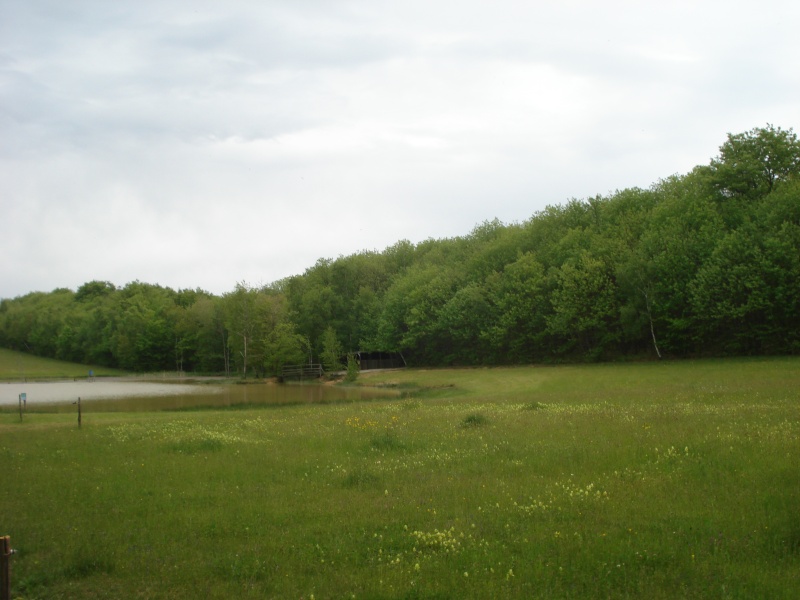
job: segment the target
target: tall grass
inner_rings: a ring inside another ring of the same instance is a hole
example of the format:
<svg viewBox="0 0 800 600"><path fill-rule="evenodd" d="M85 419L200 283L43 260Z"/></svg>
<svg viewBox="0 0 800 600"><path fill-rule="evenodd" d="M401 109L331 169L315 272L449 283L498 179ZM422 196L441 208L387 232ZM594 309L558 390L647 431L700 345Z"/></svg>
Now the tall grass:
<svg viewBox="0 0 800 600"><path fill-rule="evenodd" d="M73 415L35 414L20 423L12 412L0 414L0 534L12 535L14 594L24 598L662 598L794 598L800 586L800 401L800 359L769 359L572 367L405 371L361 374L360 382L419 390L410 398L388 402L187 413L89 414L79 431Z"/></svg>

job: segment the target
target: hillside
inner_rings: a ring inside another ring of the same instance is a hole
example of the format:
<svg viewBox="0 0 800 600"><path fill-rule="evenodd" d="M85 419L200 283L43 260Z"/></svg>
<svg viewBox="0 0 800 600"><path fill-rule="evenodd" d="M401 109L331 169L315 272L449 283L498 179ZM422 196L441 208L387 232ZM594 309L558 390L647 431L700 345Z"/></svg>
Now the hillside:
<svg viewBox="0 0 800 600"><path fill-rule="evenodd" d="M403 240L384 250L320 260L303 273L258 289L241 282L231 292L218 297L201 290L177 290L136 281L119 288L110 282L90 281L76 291L62 289L3 300L0 304L0 345L44 356L135 371L179 370L263 375L278 372L283 364L322 360L330 368L349 351L388 351L401 353L409 365L473 365L708 356L796 354L800 351L800 148L795 132L770 126L728 136L717 157L686 174L669 176L646 189L633 188L548 208L522 223L484 222L462 237L411 243Z"/></svg>

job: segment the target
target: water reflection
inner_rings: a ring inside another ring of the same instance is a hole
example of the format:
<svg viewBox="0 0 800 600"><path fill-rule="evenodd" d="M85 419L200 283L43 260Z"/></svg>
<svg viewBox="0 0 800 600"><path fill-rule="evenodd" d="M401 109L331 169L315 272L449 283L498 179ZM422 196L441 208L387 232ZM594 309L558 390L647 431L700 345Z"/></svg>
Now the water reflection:
<svg viewBox="0 0 800 600"><path fill-rule="evenodd" d="M224 408L268 406L282 406L302 404L324 404L396 398L400 396L396 390L373 388L348 387L314 384L236 384L191 386L191 391L173 395L147 396L120 396L82 400L83 412L130 412L176 410L197 410L207 408ZM29 401L26 412L75 412L75 407L65 402L39 403L32 405Z"/></svg>

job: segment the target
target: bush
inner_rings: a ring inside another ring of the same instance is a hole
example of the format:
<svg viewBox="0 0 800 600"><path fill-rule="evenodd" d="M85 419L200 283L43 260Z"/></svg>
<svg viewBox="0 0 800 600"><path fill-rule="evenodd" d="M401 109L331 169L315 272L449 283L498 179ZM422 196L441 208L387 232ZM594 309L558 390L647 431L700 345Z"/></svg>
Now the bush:
<svg viewBox="0 0 800 600"><path fill-rule="evenodd" d="M350 353L347 357L347 369L345 379L346 382L355 382L359 374L360 370L360 366L354 354Z"/></svg>
<svg viewBox="0 0 800 600"><path fill-rule="evenodd" d="M463 419L462 424L463 427L476 427L483 426L488 424L488 418L484 415L480 413L473 413L468 415Z"/></svg>

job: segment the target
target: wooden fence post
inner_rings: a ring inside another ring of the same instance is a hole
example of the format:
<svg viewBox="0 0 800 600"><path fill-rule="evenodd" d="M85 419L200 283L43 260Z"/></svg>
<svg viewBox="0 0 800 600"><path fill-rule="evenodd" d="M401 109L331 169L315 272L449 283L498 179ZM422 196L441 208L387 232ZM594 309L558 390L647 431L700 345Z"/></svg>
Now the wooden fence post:
<svg viewBox="0 0 800 600"><path fill-rule="evenodd" d="M0 538L0 600L10 600L10 558L14 551L10 547L10 536L4 536Z"/></svg>
<svg viewBox="0 0 800 600"><path fill-rule="evenodd" d="M81 428L81 417L82 419L81 410L81 401L80 396L77 401L72 403L73 405L77 405L78 411L78 427Z"/></svg>

